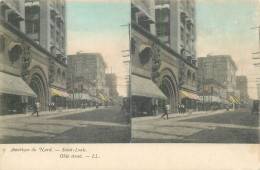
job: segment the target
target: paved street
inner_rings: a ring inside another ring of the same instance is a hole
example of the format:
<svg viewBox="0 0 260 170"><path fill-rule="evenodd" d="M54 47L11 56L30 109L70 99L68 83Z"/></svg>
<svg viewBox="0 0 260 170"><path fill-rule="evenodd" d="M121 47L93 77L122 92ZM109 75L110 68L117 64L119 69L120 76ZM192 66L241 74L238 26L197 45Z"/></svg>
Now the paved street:
<svg viewBox="0 0 260 170"><path fill-rule="evenodd" d="M149 119L145 119L136 118L132 119L132 142L141 143L160 143L158 142L166 143L170 142L177 143L259 143L260 130L259 129L259 115L252 115L247 111L238 111L237 112L231 111L227 112L223 111L213 112L211 113L184 115L175 114L170 116L170 119L163 119L158 116Z"/></svg>
<svg viewBox="0 0 260 170"><path fill-rule="evenodd" d="M81 109L69 111L57 112L40 112L40 117L32 116L28 114L26 115L13 115L0 117L0 143L130 143L130 125L127 120L125 113L120 113L120 107L111 107L105 108L103 107L98 109L95 108Z"/></svg>

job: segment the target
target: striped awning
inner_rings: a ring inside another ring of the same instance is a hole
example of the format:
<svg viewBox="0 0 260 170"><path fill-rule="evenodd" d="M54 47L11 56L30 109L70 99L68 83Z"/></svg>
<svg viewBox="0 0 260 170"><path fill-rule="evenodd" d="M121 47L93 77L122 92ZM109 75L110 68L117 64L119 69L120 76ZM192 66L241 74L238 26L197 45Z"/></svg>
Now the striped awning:
<svg viewBox="0 0 260 170"><path fill-rule="evenodd" d="M107 100L103 94L101 93L99 93L99 97L102 102L106 102Z"/></svg>
<svg viewBox="0 0 260 170"><path fill-rule="evenodd" d="M67 92L53 88L51 88L51 96L58 96L63 97L70 98L70 96Z"/></svg>
<svg viewBox="0 0 260 170"><path fill-rule="evenodd" d="M223 103L223 101L217 96L200 96L200 99L205 102L214 103Z"/></svg>
<svg viewBox="0 0 260 170"><path fill-rule="evenodd" d="M104 95L105 99L108 101L110 101L108 96Z"/></svg>
<svg viewBox="0 0 260 170"><path fill-rule="evenodd" d="M187 98L197 100L201 100L197 94L186 92L188 91L183 91L182 89L181 93L181 97L182 99Z"/></svg>
<svg viewBox="0 0 260 170"><path fill-rule="evenodd" d="M231 103L238 104L242 104L240 100L241 99L239 99L236 97L231 95L229 96L231 101L233 102Z"/></svg>

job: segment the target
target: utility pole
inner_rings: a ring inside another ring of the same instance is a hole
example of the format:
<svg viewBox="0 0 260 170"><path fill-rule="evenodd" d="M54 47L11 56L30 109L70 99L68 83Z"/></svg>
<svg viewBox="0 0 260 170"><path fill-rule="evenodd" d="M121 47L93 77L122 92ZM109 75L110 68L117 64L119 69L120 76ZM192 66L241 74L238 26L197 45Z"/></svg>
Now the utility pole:
<svg viewBox="0 0 260 170"><path fill-rule="evenodd" d="M253 60L259 60L260 58L259 53L260 55L260 26L256 27L250 29L258 29L259 34L258 32L259 40L259 52L252 53L253 55L258 54L258 56L257 57L253 57ZM258 100L260 100L260 87L258 83L257 86L257 90L258 96ZM257 66L255 67L260 67L260 63L254 63L253 65Z"/></svg>
<svg viewBox="0 0 260 170"><path fill-rule="evenodd" d="M127 26L128 28L129 44L129 61L127 61L129 64L129 112L132 117L132 97L131 88L132 78L131 73L132 75L131 69L132 71L131 67L132 63L131 61L132 57L131 44L131 23L130 23L126 25L120 25L123 26ZM124 55L123 57L128 57L128 55ZM124 50L126 51L121 51L123 52L128 51L128 50Z"/></svg>

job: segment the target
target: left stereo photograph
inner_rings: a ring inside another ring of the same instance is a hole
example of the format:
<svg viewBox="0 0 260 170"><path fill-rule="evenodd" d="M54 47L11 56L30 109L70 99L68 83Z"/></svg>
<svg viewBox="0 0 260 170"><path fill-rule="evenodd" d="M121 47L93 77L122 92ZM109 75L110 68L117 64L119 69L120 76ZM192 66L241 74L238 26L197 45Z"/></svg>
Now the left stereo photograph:
<svg viewBox="0 0 260 170"><path fill-rule="evenodd" d="M0 0L0 15L0 144L38 143L129 143L131 139L131 117L129 109L129 88L130 68L129 60L130 20L130 1L117 1L113 2L99 1L80 1L50 0Z"/></svg>

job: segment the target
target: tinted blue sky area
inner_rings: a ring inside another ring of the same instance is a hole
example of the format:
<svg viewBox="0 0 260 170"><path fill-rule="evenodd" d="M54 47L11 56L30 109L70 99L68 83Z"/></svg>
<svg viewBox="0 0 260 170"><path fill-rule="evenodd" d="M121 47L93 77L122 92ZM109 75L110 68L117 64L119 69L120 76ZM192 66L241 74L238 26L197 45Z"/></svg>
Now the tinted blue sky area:
<svg viewBox="0 0 260 170"><path fill-rule="evenodd" d="M129 3L123 2L68 2L67 4L68 16L67 14L68 20L68 30L73 31L89 31L104 32L108 31L115 32L120 31L120 25L125 24L130 21L130 7Z"/></svg>
<svg viewBox="0 0 260 170"><path fill-rule="evenodd" d="M252 33L251 27L259 26L256 22L256 18L257 2L251 1L229 1L231 2L225 1L220 2L214 1L215 2L204 1L196 2L197 6L197 37L204 36L204 38L209 37L209 40L227 39L225 40L229 41L252 41L251 33Z"/></svg>
<svg viewBox="0 0 260 170"><path fill-rule="evenodd" d="M90 53L94 52L101 53L104 59L107 64L107 72L112 72L117 74L118 82L118 90L121 95L126 95L126 87L125 76L128 75L128 65L124 65L123 60L127 60L121 56L124 55L121 51L129 49L129 28L120 26L129 24L130 20L130 2L110 2L88 2L90 1L76 2L71 1L67 3L67 31L68 37L67 41L68 43L67 48L68 54L74 54L77 52L83 52Z"/></svg>
<svg viewBox="0 0 260 170"><path fill-rule="evenodd" d="M233 59L238 66L237 75L246 75L249 81L248 85L249 89L249 93L251 97L256 98L256 77L259 76L259 69L252 65L256 62L252 58L252 53L259 51L258 33L258 29L250 29L250 28L259 26L259 1L197 1L196 4L196 12L197 18L196 22L197 30L197 57L204 57L208 54L218 55L219 54L227 54L231 55Z"/></svg>

